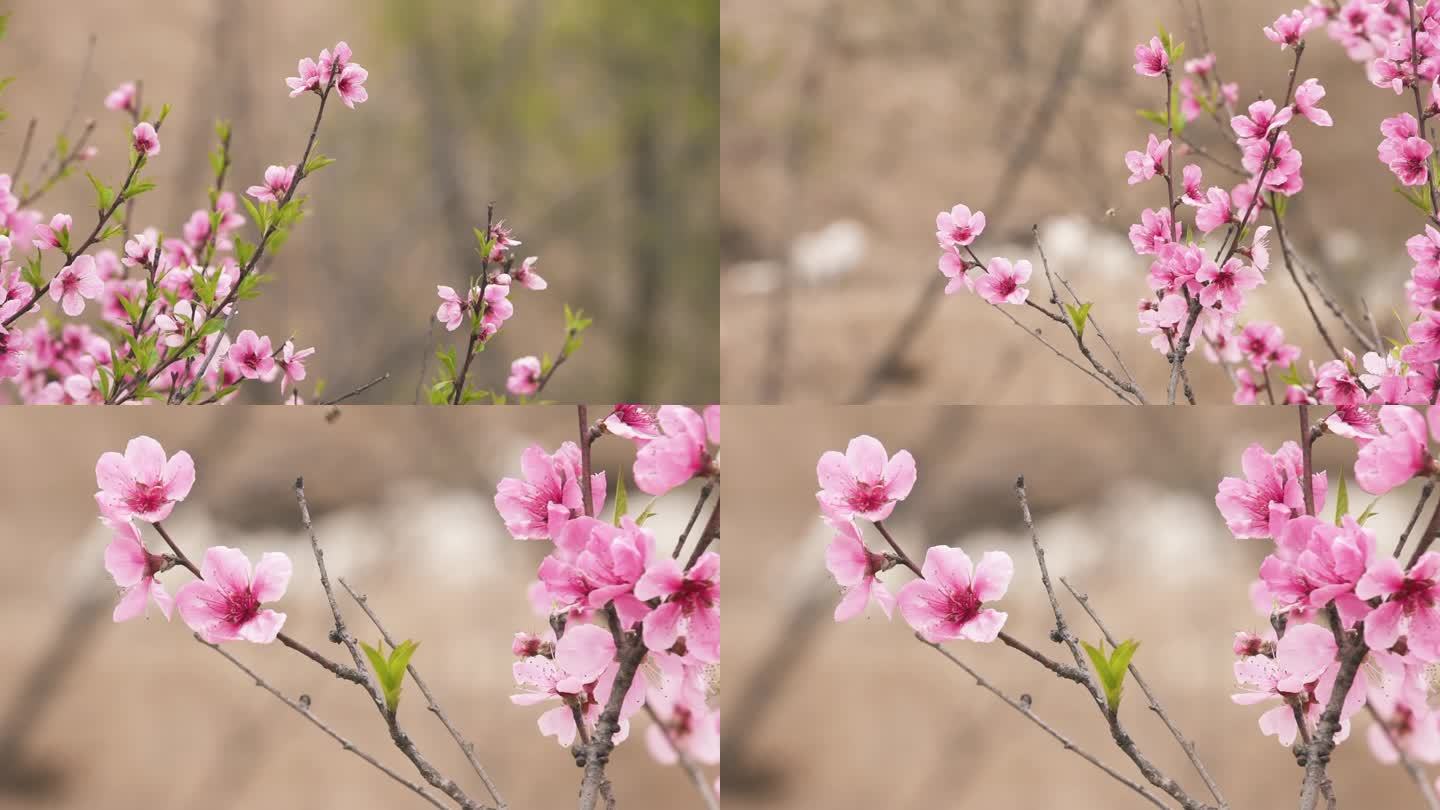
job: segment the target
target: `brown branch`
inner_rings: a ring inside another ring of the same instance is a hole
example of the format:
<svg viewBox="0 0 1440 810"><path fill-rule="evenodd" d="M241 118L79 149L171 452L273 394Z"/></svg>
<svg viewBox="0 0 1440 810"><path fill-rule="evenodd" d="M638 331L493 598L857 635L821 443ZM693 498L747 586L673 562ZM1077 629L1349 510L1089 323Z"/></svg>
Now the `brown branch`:
<svg viewBox="0 0 1440 810"><path fill-rule="evenodd" d="M614 803L606 773L606 767L614 747L613 739L619 728L619 716L624 701L647 651L638 631L622 632L612 605L606 608L606 616L617 639L619 662L610 697L597 722L595 732L589 744L583 748L584 773L579 794L579 810L594 810L603 797L612 808Z"/></svg>
<svg viewBox="0 0 1440 810"><path fill-rule="evenodd" d="M193 636L197 642L217 652L248 676L259 686L298 713L341 745L342 749L352 753L396 782L419 795L434 807L448 810L448 806L442 803L421 785L407 779L341 735L316 716L311 710L308 698L304 697L299 701L289 698L217 644L205 642L198 633Z"/></svg>
<svg viewBox="0 0 1440 810"><path fill-rule="evenodd" d="M452 722L414 666L409 664L407 671L427 701L428 708L445 727L485 785L497 806L497 810L506 810L508 805L499 793L498 788L476 757L473 743L469 742ZM354 590L343 576L337 580L371 621L380 633L386 644L393 648L397 646L395 640L391 637L370 605L367 596Z"/></svg>
<svg viewBox="0 0 1440 810"><path fill-rule="evenodd" d="M1080 757L1159 808L1168 807L1153 792L1104 763L1045 722L1034 713L1028 699L1017 700L1011 698L993 685L939 644L927 641L917 633L916 639L935 650L975 680L976 684L990 692L1028 719L1061 744L1064 748Z"/></svg>
<svg viewBox="0 0 1440 810"><path fill-rule="evenodd" d="M1398 559L1402 552L1416 523L1435 487L1435 479L1428 479L1422 489L1421 495L1404 530L1400 536L1392 555Z"/></svg>
<svg viewBox="0 0 1440 810"><path fill-rule="evenodd" d="M672 553L672 559L678 559L680 554L687 542L691 531L696 523L716 483L715 478L710 478L703 484L698 500L686 525L680 536Z"/></svg>
<svg viewBox="0 0 1440 810"><path fill-rule="evenodd" d="M594 516L594 507L591 486L592 475L591 470L591 445L593 441L593 434L588 418L588 407L583 404L576 404L579 427L579 441L581 456L582 479L580 483L584 514L588 516Z"/></svg>

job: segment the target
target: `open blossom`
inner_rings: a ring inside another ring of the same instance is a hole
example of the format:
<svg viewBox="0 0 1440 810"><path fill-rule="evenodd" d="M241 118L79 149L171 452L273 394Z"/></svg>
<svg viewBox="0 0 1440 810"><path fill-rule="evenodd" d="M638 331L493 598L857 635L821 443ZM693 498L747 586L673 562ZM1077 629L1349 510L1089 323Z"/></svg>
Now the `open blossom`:
<svg viewBox="0 0 1440 810"><path fill-rule="evenodd" d="M1000 257L995 257L990 260L985 272L976 279L975 288L978 295L987 302L995 305L1006 304L1019 305L1026 302L1029 290L1024 286L1030 279L1032 268L1029 260L1018 260L1012 264L1010 260Z"/></svg>
<svg viewBox="0 0 1440 810"><path fill-rule="evenodd" d="M538 261L538 257L531 256L524 259L520 266L514 269L512 275L514 282L528 289L538 291L546 289L548 285L547 281L534 270L534 265Z"/></svg>
<svg viewBox="0 0 1440 810"><path fill-rule="evenodd" d="M1142 44L1135 46L1134 51L1135 63L1133 67L1136 73L1142 76L1153 77L1165 74L1169 67L1169 57L1164 45L1159 37L1152 37L1148 44Z"/></svg>
<svg viewBox="0 0 1440 810"><path fill-rule="evenodd" d="M336 80L335 89L347 107L353 109L355 104L365 102L368 98L368 92L363 85L368 77L368 71L359 65L352 63L345 66Z"/></svg>
<svg viewBox="0 0 1440 810"><path fill-rule="evenodd" d="M1406 635L1408 650L1421 661L1430 662L1440 661L1440 553L1431 552L1424 553L1408 571L1403 571L1398 560L1388 555L1378 555L1354 590L1360 599L1381 598L1385 600L1365 618L1365 641L1372 649L1387 650L1393 647L1402 634Z"/></svg>
<svg viewBox="0 0 1440 810"><path fill-rule="evenodd" d="M653 706L659 724L652 724L646 731L646 748L656 761L664 765L674 765L679 759L677 748L694 761L709 764L719 764L721 751L720 712L710 708L704 703L703 695L695 696L687 692L682 698L668 705Z"/></svg>
<svg viewBox="0 0 1440 810"><path fill-rule="evenodd" d="M1343 625L1347 630L1367 616L1371 607L1355 595L1355 590L1376 555L1377 544L1374 535L1349 516L1345 516L1342 526L1308 515L1300 515L1289 521L1276 540L1276 551L1262 562L1259 574L1270 596L1281 608L1312 612L1321 610L1333 603L1337 609Z"/></svg>
<svg viewBox="0 0 1440 810"><path fill-rule="evenodd" d="M1375 710L1377 723L1371 725L1367 733L1367 741L1373 755L1383 764L1397 764L1402 751L1410 759L1430 764L1440 763L1440 713L1428 705L1428 680L1425 675L1425 666L1411 658L1386 652L1372 652L1370 659L1378 665L1379 675L1370 682L1367 694L1368 705Z"/></svg>
<svg viewBox="0 0 1440 810"><path fill-rule="evenodd" d="M837 532L826 550L826 566L845 594L834 611L834 621L839 622L847 621L862 614L871 601L880 607L887 619L891 618L896 598L883 583L879 582L876 575L888 567L889 561L881 554L872 552L866 547L858 530L849 518L831 521Z"/></svg>
<svg viewBox="0 0 1440 810"><path fill-rule="evenodd" d="M1204 307L1217 307L1223 312L1234 313L1239 310L1243 302L1244 293L1254 289L1264 283L1264 277L1258 270L1243 263L1240 259L1232 257L1222 266L1218 267L1212 262L1207 262L1196 275L1196 279L1204 285L1200 292L1200 301Z"/></svg>
<svg viewBox="0 0 1440 810"><path fill-rule="evenodd" d="M1204 193L1201 188L1203 176L1201 167L1195 164L1188 164L1182 170L1182 186L1181 201L1189 205L1198 205L1204 200Z"/></svg>
<svg viewBox="0 0 1440 810"><path fill-rule="evenodd" d="M245 379L260 379L268 382L273 379L277 368L269 336L262 337L252 330L247 329L242 331L228 352L229 359L234 362Z"/></svg>
<svg viewBox="0 0 1440 810"><path fill-rule="evenodd" d="M1294 110L1317 126L1333 126L1333 120L1329 112L1318 107L1320 101L1326 94L1325 88L1314 77L1299 84L1294 91Z"/></svg>
<svg viewBox="0 0 1440 810"><path fill-rule="evenodd" d="M1300 484L1303 474L1302 450L1293 442L1287 442L1272 455L1259 444L1250 445L1241 456L1244 478L1226 477L1219 485L1215 501L1232 535L1239 539L1280 538L1290 520L1305 512L1304 494ZM1313 474L1313 498L1317 510L1325 503L1328 477L1325 471Z"/></svg>
<svg viewBox="0 0 1440 810"><path fill-rule="evenodd" d="M174 601L164 586L154 579L164 563L164 558L150 553L144 547L138 531L130 521L102 518L103 522L114 532L105 552L105 567L122 591L122 597L113 610L112 619L117 623L144 616L149 602L153 601L168 621L172 615Z"/></svg>
<svg viewBox="0 0 1440 810"><path fill-rule="evenodd" d="M1297 46L1312 24L1312 19L1300 10L1293 10L1276 19L1272 26L1267 26L1263 29L1266 37L1272 42L1280 45L1282 50L1289 46Z"/></svg>
<svg viewBox="0 0 1440 810"><path fill-rule="evenodd" d="M114 520L124 520L132 516L150 523L162 521L169 516L174 506L188 495L195 479L193 460L187 452L181 451L167 459L162 446L149 436L138 436L127 443L125 453L105 452L96 464L96 481L100 490L94 496L102 514Z"/></svg>
<svg viewBox="0 0 1440 810"><path fill-rule="evenodd" d="M956 204L949 212L942 211L936 215L936 236L940 246L949 251L957 246L969 246L984 232L986 221L984 213L978 210L972 213L968 207L962 204Z"/></svg>
<svg viewBox="0 0 1440 810"><path fill-rule="evenodd" d="M628 630L650 613L651 607L634 596L634 588L654 558L655 542L654 535L627 516L619 526L591 517L581 516L568 521L555 537L556 551L542 561L538 574L550 603L566 609L579 608L601 609L613 603L622 627Z"/></svg>
<svg viewBox="0 0 1440 810"><path fill-rule="evenodd" d="M539 387L539 382L541 375L541 364L539 359L533 356L526 356L517 359L512 362L506 385L508 391L517 396L526 396L535 394Z"/></svg>
<svg viewBox="0 0 1440 810"><path fill-rule="evenodd" d="M1387 165L1403 185L1410 186L1424 185L1428 180L1429 158L1433 149L1428 141L1419 137L1409 137L1395 144L1393 154Z"/></svg>
<svg viewBox="0 0 1440 810"><path fill-rule="evenodd" d="M104 285L96 273L94 259L88 255L83 255L76 258L73 263L62 268L51 281L50 296L54 301L59 302L66 315L74 317L83 313L86 299L93 300L99 298L104 291Z"/></svg>
<svg viewBox="0 0 1440 810"><path fill-rule="evenodd" d="M634 587L634 596L641 600L662 599L662 603L644 618L643 639L648 649L657 652L669 651L680 637L682 619L685 625L686 649L696 660L706 663L718 663L720 659L720 556L714 552L705 552L688 571L683 571L676 560L663 556L659 561L652 564Z"/></svg>
<svg viewBox="0 0 1440 810"><path fill-rule="evenodd" d="M156 130L149 122L142 122L134 128L132 134L134 150L148 157L153 157L160 153L160 144Z"/></svg>
<svg viewBox="0 0 1440 810"><path fill-rule="evenodd" d="M323 83L328 82L329 77L322 74L321 69L314 59L307 57L299 60L298 67L299 76L285 79L286 83L291 89L290 97L295 97L305 92L319 92Z"/></svg>
<svg viewBox="0 0 1440 810"><path fill-rule="evenodd" d="M1246 116L1235 116L1231 119L1232 127L1239 138L1245 141L1261 140L1267 138L1272 132L1290 122L1293 113L1289 106L1277 108L1275 101L1264 99L1250 104Z"/></svg>
<svg viewBox="0 0 1440 810"><path fill-rule="evenodd" d="M879 521L889 517L896 503L907 498L916 480L915 460L907 449L888 457L883 444L869 434L852 438L844 455L835 450L823 453L817 465L817 477L822 490L816 494L819 502L838 517L858 516L866 520Z"/></svg>
<svg viewBox="0 0 1440 810"><path fill-rule="evenodd" d="M1333 691L1339 665L1336 659L1338 650L1332 631L1315 623L1290 627L1277 644L1273 658L1262 654L1243 657L1234 663L1234 674L1237 682L1245 691L1231 695L1236 704L1249 705L1276 699L1299 701L1303 718L1310 729L1316 727ZM1279 742L1287 746L1293 744L1299 732L1294 710L1287 701L1261 714L1259 725L1264 734L1276 736ZM1365 678L1356 678L1342 705L1340 731L1334 736L1337 742L1349 735L1349 718L1364 706Z"/></svg>
<svg viewBox="0 0 1440 810"><path fill-rule="evenodd" d="M1205 201L1198 206L1195 217L1196 226L1202 233L1207 234L1229 223L1234 219L1231 208L1230 195L1221 187L1212 187L1206 192Z"/></svg>
<svg viewBox="0 0 1440 810"><path fill-rule="evenodd" d="M292 573L292 563L284 553L266 552L253 569L246 555L240 550L223 546L208 548L200 566L202 579L184 584L177 593L176 600L180 614L189 627L210 643L239 640L261 643L273 642L284 624L287 615L259 606L277 601L285 595Z"/></svg>
<svg viewBox="0 0 1440 810"><path fill-rule="evenodd" d="M250 186L246 191L247 195L261 202L277 202L284 197L293 182L296 169L295 165L286 166L271 165L265 170L263 184Z"/></svg>
<svg viewBox="0 0 1440 810"><path fill-rule="evenodd" d="M1264 174L1264 188L1289 196L1299 192L1304 185L1300 172L1303 160L1302 154L1293 146L1288 132L1280 131L1272 144L1266 139L1250 141L1243 149L1242 166L1253 174Z"/></svg>
<svg viewBox="0 0 1440 810"><path fill-rule="evenodd" d="M461 299L453 288L445 285L436 285L441 302L435 316L437 320L445 325L447 331L454 331L460 326L468 304Z"/></svg>
<svg viewBox="0 0 1440 810"><path fill-rule="evenodd" d="M48 225L44 224L37 224L34 228L34 233L32 242L37 249L44 250L61 247L63 239L67 238L73 221L71 216L67 214L55 214Z"/></svg>
<svg viewBox="0 0 1440 810"><path fill-rule="evenodd" d="M899 590L898 601L903 618L926 640L935 643L961 638L983 643L992 641L999 635L1008 615L982 605L1004 597L1013 575L1013 563L1008 554L998 551L986 552L978 565L974 565L962 549L946 546L934 546L928 549L922 569L923 579L912 580Z"/></svg>
<svg viewBox="0 0 1440 810"><path fill-rule="evenodd" d="M661 435L657 416L641 404L616 404L612 411L603 421L604 428L613 435L623 438L627 438L642 444Z"/></svg>
<svg viewBox="0 0 1440 810"><path fill-rule="evenodd" d="M124 82L118 86L105 97L103 105L106 109L114 111L131 111L135 108L137 89L135 82Z"/></svg>
<svg viewBox="0 0 1440 810"><path fill-rule="evenodd" d="M569 628L555 644L553 659L537 655L513 663L512 668L516 684L527 689L510 697L515 705L532 705L551 700L574 701L580 708L581 718L592 729L609 699L617 671L615 642L608 631L591 623ZM537 722L540 730L545 736L554 736L563 747L573 744L578 732L572 707L567 703L543 713ZM629 729L628 719L644 705L646 677L640 672L622 702L619 730L613 739L617 742L627 738Z"/></svg>
<svg viewBox="0 0 1440 810"><path fill-rule="evenodd" d="M1131 173L1127 183L1133 185L1165 173L1165 161L1171 146L1170 140L1159 141L1154 133L1150 133L1145 151L1132 150L1126 153L1125 162Z"/></svg>
<svg viewBox="0 0 1440 810"><path fill-rule="evenodd" d="M1376 495L1383 494L1405 483L1433 463L1427 451L1427 436L1426 419L1416 410L1402 405L1387 405L1380 408L1379 419L1385 434L1361 446L1355 465L1356 482L1367 492ZM1440 412L1432 408L1430 412L1430 431L1440 435Z"/></svg>
<svg viewBox="0 0 1440 810"><path fill-rule="evenodd" d="M969 291L974 291L974 283L968 274L971 265L968 260L964 258L955 251L949 250L942 253L938 261L938 268L943 276L950 279L944 290L944 294L949 295L954 294L963 289Z"/></svg>
<svg viewBox="0 0 1440 810"><path fill-rule="evenodd" d="M531 445L521 454L521 468L524 480L505 477L498 484L494 502L508 530L515 539L544 539L558 537L565 524L583 512L583 495L580 488L581 456L578 446L566 441L552 456L539 445ZM591 488L592 502L597 513L603 505L606 491L605 472L592 474Z"/></svg>
<svg viewBox="0 0 1440 810"><path fill-rule="evenodd" d="M1284 333L1277 325L1268 322L1254 321L1244 327L1240 336L1239 343L1242 353L1256 370L1261 371L1272 366L1284 367L1295 361L1301 355L1298 347L1284 342Z"/></svg>
<svg viewBox="0 0 1440 810"><path fill-rule="evenodd" d="M306 379L307 371L304 360L315 353L314 347L296 351L294 341L288 340L283 345L280 353L276 360L276 364L281 372L281 392L283 396L287 386Z"/></svg>
<svg viewBox="0 0 1440 810"><path fill-rule="evenodd" d="M656 414L663 434L647 443L637 453L633 468L633 475L638 488L650 495L662 495L698 475L707 474L714 468L715 457L707 450L707 442L719 444L720 409L718 405L707 406L702 415L687 407L675 405L662 405Z"/></svg>
<svg viewBox="0 0 1440 810"><path fill-rule="evenodd" d="M1141 214L1141 223L1132 225L1129 230L1129 237L1137 255L1152 255L1157 253L1161 246L1173 242L1179 242L1181 231L1180 223L1173 222L1168 207L1156 210L1144 209Z"/></svg>

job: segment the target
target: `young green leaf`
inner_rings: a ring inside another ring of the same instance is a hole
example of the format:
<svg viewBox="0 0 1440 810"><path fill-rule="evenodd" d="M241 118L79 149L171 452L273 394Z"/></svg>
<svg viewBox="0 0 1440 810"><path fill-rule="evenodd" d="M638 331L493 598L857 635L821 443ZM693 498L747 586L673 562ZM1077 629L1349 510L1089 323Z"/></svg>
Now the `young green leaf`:
<svg viewBox="0 0 1440 810"><path fill-rule="evenodd" d="M1083 336L1093 302L1087 302L1078 306L1073 306L1069 304L1064 305L1077 334L1077 339L1083 339Z"/></svg>
<svg viewBox="0 0 1440 810"><path fill-rule="evenodd" d="M616 488L613 518L613 525L617 527L621 525L623 518L628 514L628 495L625 482L625 477L623 473L616 476L617 481Z"/></svg>
<svg viewBox="0 0 1440 810"><path fill-rule="evenodd" d="M1114 648L1108 658L1102 649L1094 647L1083 641L1080 642L1096 671L1096 675L1103 689L1109 709L1113 712L1117 710L1123 694L1123 685L1130 661L1140 643L1132 639L1124 642Z"/></svg>
<svg viewBox="0 0 1440 810"><path fill-rule="evenodd" d="M1337 527L1342 525L1344 517L1348 515L1349 511L1349 503L1346 477L1342 475L1339 482L1334 517L1334 522Z"/></svg>

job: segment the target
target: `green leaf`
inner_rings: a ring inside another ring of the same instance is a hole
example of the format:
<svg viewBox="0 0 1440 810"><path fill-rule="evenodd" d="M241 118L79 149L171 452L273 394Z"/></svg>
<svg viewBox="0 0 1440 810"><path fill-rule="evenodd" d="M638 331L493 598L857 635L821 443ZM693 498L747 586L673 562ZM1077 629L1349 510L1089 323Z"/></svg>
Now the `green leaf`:
<svg viewBox="0 0 1440 810"><path fill-rule="evenodd" d="M658 496L649 501L635 520L637 526L643 526L645 522L658 514L653 508L658 500Z"/></svg>
<svg viewBox="0 0 1440 810"><path fill-rule="evenodd" d="M307 176L336 162L335 159L330 158L323 155L317 155L308 161L304 168L304 175Z"/></svg>
<svg viewBox="0 0 1440 810"><path fill-rule="evenodd" d="M1287 211L1290 197L1276 193L1270 194L1270 201L1276 216L1283 220Z"/></svg>
<svg viewBox="0 0 1440 810"><path fill-rule="evenodd" d="M1349 502L1346 478L1343 474L1339 481L1334 517L1334 522L1337 527L1342 525L1343 519L1349 513Z"/></svg>
<svg viewBox="0 0 1440 810"><path fill-rule="evenodd" d="M419 644L411 640L407 640L393 648L388 658L380 652L381 641L374 648L362 641L360 645L368 658L379 682L388 710L393 714L397 708L408 664Z"/></svg>
<svg viewBox="0 0 1440 810"><path fill-rule="evenodd" d="M1107 704L1111 712L1117 711L1123 692L1124 681L1131 660L1140 643L1132 639L1124 641L1114 649L1108 658L1102 649L1094 647L1083 641L1080 642L1095 669L1106 698Z"/></svg>
<svg viewBox="0 0 1440 810"><path fill-rule="evenodd" d="M128 201L133 199L156 188L157 184L148 180L142 180L133 184L125 190L124 196L124 200Z"/></svg>
<svg viewBox="0 0 1440 810"><path fill-rule="evenodd" d="M613 525L617 527L621 525L623 518L628 514L628 495L625 482L625 477L623 472L616 476L617 480L615 498L613 517Z"/></svg>
<svg viewBox="0 0 1440 810"><path fill-rule="evenodd" d="M94 175L87 171L86 175L92 184L96 192L97 196L96 206L99 210L104 211L108 209L114 200L114 192Z"/></svg>
<svg viewBox="0 0 1440 810"><path fill-rule="evenodd" d="M1157 111L1146 109L1141 109L1136 112L1142 118L1163 127L1167 125L1165 114Z"/></svg>
<svg viewBox="0 0 1440 810"><path fill-rule="evenodd" d="M1069 304L1065 304L1064 306L1077 333L1077 339L1083 339L1083 336L1093 302L1087 302L1077 306L1073 306Z"/></svg>
<svg viewBox="0 0 1440 810"><path fill-rule="evenodd" d="M1374 508L1379 500L1378 496L1368 504L1357 519L1357 523L1363 526L1366 522L1377 514Z"/></svg>

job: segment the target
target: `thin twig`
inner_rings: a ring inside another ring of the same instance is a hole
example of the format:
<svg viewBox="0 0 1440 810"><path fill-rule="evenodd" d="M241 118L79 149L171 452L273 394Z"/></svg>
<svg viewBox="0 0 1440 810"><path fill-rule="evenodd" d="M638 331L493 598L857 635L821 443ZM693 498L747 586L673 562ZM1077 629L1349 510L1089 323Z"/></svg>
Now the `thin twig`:
<svg viewBox="0 0 1440 810"><path fill-rule="evenodd" d="M338 733L315 715L310 708L308 701L297 701L288 697L257 674L220 646L204 641L199 634L193 634L196 641L220 654L253 680L259 686L298 713L341 745L343 749L352 753L393 780L419 795L434 807L448 810L448 806L442 803L422 786L407 779Z"/></svg>
<svg viewBox="0 0 1440 810"><path fill-rule="evenodd" d="M412 663L406 668L418 688L427 700L428 708L448 731L482 781L497 805L498 810L505 810L508 806L499 793L498 788L476 757L473 744L467 740L446 714ZM354 590L343 576L337 580L364 612L380 633L386 644L393 648L398 645L389 634L370 605L367 596Z"/></svg>
<svg viewBox="0 0 1440 810"><path fill-rule="evenodd" d="M1392 557L1399 558L1419 517L1423 510L1435 487L1435 479L1428 479L1422 489L1421 496L1414 509L1411 516L1394 549Z"/></svg>
<svg viewBox="0 0 1440 810"><path fill-rule="evenodd" d="M333 406L360 394L381 383L389 379L391 373L387 372L380 376L349 392L335 399L316 403L320 405Z"/></svg>
<svg viewBox="0 0 1440 810"><path fill-rule="evenodd" d="M672 559L678 559L687 541L690 534L715 486L715 479L711 478L706 480L696 504L688 521L677 542L672 554Z"/></svg>
<svg viewBox="0 0 1440 810"><path fill-rule="evenodd" d="M1158 807L1167 808L1158 796L1140 784L1118 772L1076 744L1036 715L1028 702L1014 700L984 679L979 673L972 669L939 644L927 641L917 633L915 637L918 641L935 650L975 680L976 684L990 692L1028 719L1061 744L1065 750L1072 752Z"/></svg>

